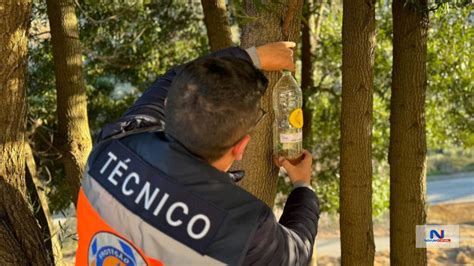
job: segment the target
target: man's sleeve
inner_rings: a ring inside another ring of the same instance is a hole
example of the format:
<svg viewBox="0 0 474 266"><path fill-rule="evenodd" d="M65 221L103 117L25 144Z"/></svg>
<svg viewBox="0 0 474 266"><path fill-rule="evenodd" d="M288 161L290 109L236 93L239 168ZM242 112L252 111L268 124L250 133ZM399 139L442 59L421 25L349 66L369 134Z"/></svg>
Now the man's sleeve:
<svg viewBox="0 0 474 266"><path fill-rule="evenodd" d="M173 79L181 67L180 65L168 71L162 76L157 79L125 113L123 116L114 122L106 125L99 134L98 141L102 140L121 133L140 128L155 126L164 126L164 103ZM251 56L253 53L250 47L247 51L238 47L231 47L212 53L200 58L211 57L233 57L243 59L258 64Z"/></svg>
<svg viewBox="0 0 474 266"><path fill-rule="evenodd" d="M249 249L243 263L245 265L308 265L312 255L312 251L317 231L317 226L319 218L319 203L314 191L305 187L300 187L293 190L289 196L282 215L278 223L272 211L269 207L263 212L260 218L260 223L251 241Z"/></svg>

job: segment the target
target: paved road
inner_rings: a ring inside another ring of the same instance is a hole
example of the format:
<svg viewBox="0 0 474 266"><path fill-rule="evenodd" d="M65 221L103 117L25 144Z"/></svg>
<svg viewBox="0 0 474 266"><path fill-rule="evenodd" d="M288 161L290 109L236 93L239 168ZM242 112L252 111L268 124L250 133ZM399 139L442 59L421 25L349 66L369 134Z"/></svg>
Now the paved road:
<svg viewBox="0 0 474 266"><path fill-rule="evenodd" d="M432 181L427 182L427 202L432 205L456 203L474 202L474 173L470 173L469 175L462 174L464 175L453 176L449 178ZM324 239L317 239L316 243L318 248L318 256L340 256L340 242L339 238L328 238ZM389 250L389 239L388 235L383 237L375 237L374 239L377 251Z"/></svg>
<svg viewBox="0 0 474 266"><path fill-rule="evenodd" d="M427 183L428 202L433 205L451 203L474 202L474 173L470 173L472 175L463 177L446 179L435 181L431 181Z"/></svg>

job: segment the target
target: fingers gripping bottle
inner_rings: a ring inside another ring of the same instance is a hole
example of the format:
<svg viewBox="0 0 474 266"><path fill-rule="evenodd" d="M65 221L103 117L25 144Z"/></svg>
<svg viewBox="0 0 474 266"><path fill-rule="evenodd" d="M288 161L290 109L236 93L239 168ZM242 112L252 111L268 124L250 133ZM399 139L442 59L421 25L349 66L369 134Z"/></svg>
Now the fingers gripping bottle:
<svg viewBox="0 0 474 266"><path fill-rule="evenodd" d="M273 145L274 155L284 157L290 161L299 159L302 154L302 131L303 123L302 100L302 93L301 89L289 71L283 71L283 74L276 84L273 90L273 107L275 115L273 125Z"/></svg>

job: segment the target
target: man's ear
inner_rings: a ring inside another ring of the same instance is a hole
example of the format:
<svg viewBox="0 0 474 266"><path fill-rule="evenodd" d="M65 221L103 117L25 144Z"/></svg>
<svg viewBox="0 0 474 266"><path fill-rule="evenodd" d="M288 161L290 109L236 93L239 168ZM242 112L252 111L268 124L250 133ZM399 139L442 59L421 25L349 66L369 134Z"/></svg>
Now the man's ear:
<svg viewBox="0 0 474 266"><path fill-rule="evenodd" d="M235 160L242 160L245 149L249 142L251 138L249 135L245 135L232 149L232 155L234 156Z"/></svg>

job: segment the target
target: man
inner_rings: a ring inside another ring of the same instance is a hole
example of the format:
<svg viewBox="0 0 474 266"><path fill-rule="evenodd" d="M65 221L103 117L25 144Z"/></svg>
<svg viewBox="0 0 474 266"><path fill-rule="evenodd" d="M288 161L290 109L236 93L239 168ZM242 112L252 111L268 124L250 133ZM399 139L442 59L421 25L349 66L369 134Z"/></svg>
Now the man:
<svg viewBox="0 0 474 266"><path fill-rule="evenodd" d="M278 165L284 167L294 185L286 203L281 219L277 222L270 208L252 195L234 184L235 175L227 172L234 161L242 158L250 138L249 134L264 114L259 103L268 81L256 67L270 71L294 68L291 49L295 43L279 42L245 50L236 47L226 49L196 60L168 72L154 83L126 113L122 118L104 128L99 140L89 158L77 209L79 244L76 260L76 265L307 265L311 257L319 216L319 206L314 192L310 187L312 157L306 150L301 161L296 166L280 157Z"/></svg>

